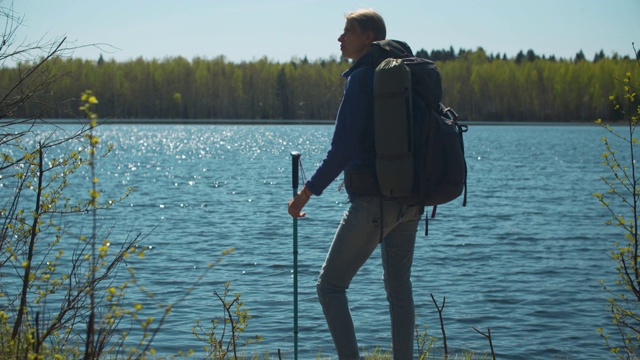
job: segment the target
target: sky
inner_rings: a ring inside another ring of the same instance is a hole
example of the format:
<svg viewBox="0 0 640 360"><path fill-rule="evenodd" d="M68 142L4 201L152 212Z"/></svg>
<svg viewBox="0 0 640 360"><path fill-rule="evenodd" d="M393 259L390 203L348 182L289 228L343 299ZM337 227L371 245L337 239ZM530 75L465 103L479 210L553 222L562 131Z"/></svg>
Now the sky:
<svg viewBox="0 0 640 360"><path fill-rule="evenodd" d="M310 61L340 57L338 39L344 26L344 15L349 11L361 8L373 8L385 18L388 38L406 41L414 50L453 49L474 50L481 46L488 54L504 54L512 58L520 51L534 50L535 54L570 59L582 50L588 60L601 50L608 55L633 55L632 42L640 50L640 0L356 0L111 0L107 1L79 0L0 0L0 7L13 7L14 12L24 18L16 36L19 41L53 40L65 36L69 46L80 46L71 55L78 58L98 59L101 54L106 60L127 61L141 57L145 59L161 59L181 56L189 60L196 57L211 59L221 56L232 62L253 61L265 57L272 61L283 62L306 57Z"/></svg>

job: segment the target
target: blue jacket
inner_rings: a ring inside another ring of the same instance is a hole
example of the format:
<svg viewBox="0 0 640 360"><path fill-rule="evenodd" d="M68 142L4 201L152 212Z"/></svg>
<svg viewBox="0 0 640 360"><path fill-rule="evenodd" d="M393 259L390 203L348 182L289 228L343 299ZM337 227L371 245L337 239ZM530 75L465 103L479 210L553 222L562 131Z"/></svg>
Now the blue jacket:
<svg viewBox="0 0 640 360"><path fill-rule="evenodd" d="M347 79L342 100L338 112L330 148L320 166L304 185L315 195L319 195L344 171L358 171L375 172L375 151L373 127L373 82L375 69L371 65L371 55L365 54L350 68L341 75ZM349 197L353 198L354 194L349 193Z"/></svg>

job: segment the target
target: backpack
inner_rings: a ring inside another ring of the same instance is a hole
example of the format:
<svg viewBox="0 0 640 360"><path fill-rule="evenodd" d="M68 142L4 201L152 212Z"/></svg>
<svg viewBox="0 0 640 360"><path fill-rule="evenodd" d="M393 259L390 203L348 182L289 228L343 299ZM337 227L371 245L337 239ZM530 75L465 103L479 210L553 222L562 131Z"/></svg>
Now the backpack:
<svg viewBox="0 0 640 360"><path fill-rule="evenodd" d="M376 159L376 174L380 192L385 196L397 198L404 202L426 206L433 206L431 217L435 216L437 205L452 201L464 193L463 206L466 206L466 192L467 168L464 154L463 133L468 130L468 126L457 124L458 115L455 111L442 105L442 91L440 74L436 66L431 60L414 57L407 43L391 40L384 40L372 43L373 64L376 68L374 78L374 124Z"/></svg>

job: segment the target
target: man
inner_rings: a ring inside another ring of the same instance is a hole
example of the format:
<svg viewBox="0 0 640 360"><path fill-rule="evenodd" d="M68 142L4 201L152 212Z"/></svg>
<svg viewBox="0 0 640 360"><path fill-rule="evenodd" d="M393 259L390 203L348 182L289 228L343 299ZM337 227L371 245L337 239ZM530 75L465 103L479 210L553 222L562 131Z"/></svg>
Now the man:
<svg viewBox="0 0 640 360"><path fill-rule="evenodd" d="M383 18L373 10L365 9L347 13L344 30L338 39L343 57L353 59L353 66L342 75L347 79L343 98L339 108L330 149L319 167L297 195L288 202L288 213L294 217L303 217L307 214L301 211L312 195L319 196L344 170L346 187L350 202L350 206L343 216L321 270L317 285L319 299L338 354L339 359L360 359L355 331L346 296L346 291L357 272L380 243L385 287L390 310L394 359L412 359L415 314L410 275L417 229L421 214L421 206L410 206L393 199L381 196L376 184L370 185L358 180L361 174L375 174L375 152L373 126L373 82L375 67L369 50L372 42L386 39L386 29Z"/></svg>

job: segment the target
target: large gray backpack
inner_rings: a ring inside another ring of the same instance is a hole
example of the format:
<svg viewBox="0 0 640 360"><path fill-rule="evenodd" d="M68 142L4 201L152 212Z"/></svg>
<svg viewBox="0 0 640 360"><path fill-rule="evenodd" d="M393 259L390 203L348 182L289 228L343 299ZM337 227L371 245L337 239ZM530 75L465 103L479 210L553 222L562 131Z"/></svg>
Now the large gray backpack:
<svg viewBox="0 0 640 360"><path fill-rule="evenodd" d="M385 40L372 43L371 50L376 68L374 79L374 118L376 161L376 174L381 194L410 203L433 207L432 218L435 214L436 206L452 201L464 193L463 207L466 205L466 191L467 169L464 153L463 133L467 131L467 126L458 124L456 112L442 105L442 92L440 72L431 60L414 57L408 45L399 41Z"/></svg>

